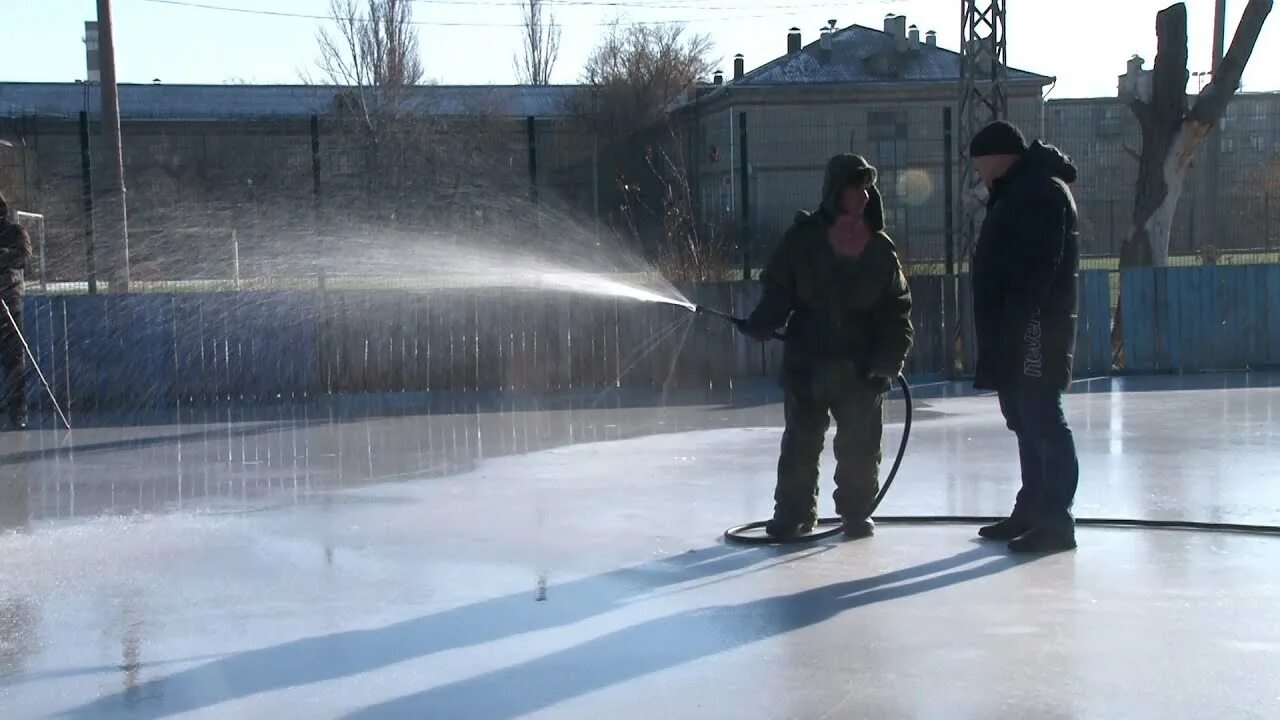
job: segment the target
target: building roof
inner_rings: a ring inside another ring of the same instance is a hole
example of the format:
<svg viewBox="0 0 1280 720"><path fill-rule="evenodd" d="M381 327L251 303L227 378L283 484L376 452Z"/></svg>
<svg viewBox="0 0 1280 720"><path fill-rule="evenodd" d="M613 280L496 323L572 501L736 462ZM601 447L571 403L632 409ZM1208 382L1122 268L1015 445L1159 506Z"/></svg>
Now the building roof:
<svg viewBox="0 0 1280 720"><path fill-rule="evenodd" d="M1112 96L1090 97L1073 97L1045 98L1046 105L1110 105L1127 106L1129 101L1113 95ZM1280 91L1242 91L1235 92L1232 98L1232 103L1243 101L1275 102L1280 100ZM1192 101L1197 95L1193 92L1187 94Z"/></svg>
<svg viewBox="0 0 1280 720"><path fill-rule="evenodd" d="M338 107L337 98L352 88L336 86L297 85L176 85L158 84L119 84L121 118L125 119L192 120L219 120L243 118L297 118L334 111ZM412 111L441 116L484 114L517 117L562 117L570 114L568 100L579 86L460 86L424 85L410 88L404 103ZM86 108L95 113L101 106L99 86L73 83L1 82L0 87L0 117L42 116L75 117Z"/></svg>
<svg viewBox="0 0 1280 720"><path fill-rule="evenodd" d="M855 24L832 32L829 57L822 48L820 40L812 42L797 52L782 56L704 95L698 102L710 101L731 89L862 84L895 84L925 82L960 82L962 56L957 52L923 42L912 44L910 52L898 52L898 38L883 31ZM1008 80L1013 83L1037 84L1042 87L1055 82L1053 78L1021 70L1009 68ZM894 57L894 68L890 71L876 63L878 58Z"/></svg>

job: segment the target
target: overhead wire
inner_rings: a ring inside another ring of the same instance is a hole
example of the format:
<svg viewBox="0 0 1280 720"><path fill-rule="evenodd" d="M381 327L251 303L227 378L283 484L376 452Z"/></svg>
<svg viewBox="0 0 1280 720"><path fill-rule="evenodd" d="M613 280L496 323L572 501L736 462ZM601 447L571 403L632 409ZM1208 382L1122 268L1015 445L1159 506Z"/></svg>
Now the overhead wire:
<svg viewBox="0 0 1280 720"><path fill-rule="evenodd" d="M656 3L649 3L636 0L544 0L546 9L552 10L564 7L593 7L647 10L655 9L704 10L741 11L745 9L754 10L794 10L811 11L815 10L815 4L811 2L781 3L745 7L741 4L737 5L708 5L698 0L662 0ZM488 6L502 6L523 7L527 6L527 0L494 0L490 2L485 0L412 0L412 2L428 5ZM855 0L838 5L854 5L889 4L895 0Z"/></svg>
<svg viewBox="0 0 1280 720"><path fill-rule="evenodd" d="M802 11L812 12L812 6L798 5L765 6L759 9L774 8L775 12L745 15L740 14L657 20L614 20L590 22L557 22L563 26L586 26L607 27L615 24L627 26L638 25L670 25L700 22L722 22L774 18ZM219 5L191 0L142 0L148 3L221 12L294 19L333 20L331 15ZM712 10L725 12L737 9L730 6L706 6L702 5L670 6L626 4L626 0L570 0L583 6L643 9L676 9L693 11ZM487 28L508 27L517 28L524 27L524 23L512 23L436 20L411 20L407 24L423 27L470 27ZM517 7L521 4L513 0L491 3L474 0L415 0L421 2L459 6L487 7L495 4ZM370 22L365 18L341 18L356 22ZM888 0L863 0L881 5Z"/></svg>

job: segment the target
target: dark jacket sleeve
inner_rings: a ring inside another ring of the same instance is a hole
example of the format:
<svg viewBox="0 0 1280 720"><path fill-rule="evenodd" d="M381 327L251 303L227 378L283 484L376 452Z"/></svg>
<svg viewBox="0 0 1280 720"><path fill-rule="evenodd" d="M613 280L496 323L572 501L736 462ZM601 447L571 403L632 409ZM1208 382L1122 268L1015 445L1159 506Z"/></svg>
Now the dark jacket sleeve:
<svg viewBox="0 0 1280 720"><path fill-rule="evenodd" d="M1020 346L1028 324L1048 300L1058 268L1063 259L1064 245L1068 225L1069 201L1064 191L1055 182L1047 181L1042 185L1030 191L1022 203L1017 220L1012 224L1010 240L1007 246L1010 256L1008 266L1011 271L1008 275L1004 299L1001 335L1010 346Z"/></svg>
<svg viewBox="0 0 1280 720"><path fill-rule="evenodd" d="M914 330L911 320L912 297L909 286L896 253L891 248L889 254L893 276L886 284L882 295L875 308L873 321L875 326L875 350L872 357L869 370L874 373L889 377L895 376L901 371L914 340Z"/></svg>
<svg viewBox="0 0 1280 720"><path fill-rule="evenodd" d="M32 254L32 245L28 234L24 227L18 224L6 223L0 226L0 272L24 269Z"/></svg>
<svg viewBox="0 0 1280 720"><path fill-rule="evenodd" d="M745 322L746 329L751 331L766 332L776 331L785 324L796 305L796 278L794 258L794 233L789 231L778 245L761 275L761 281L763 288L763 296Z"/></svg>

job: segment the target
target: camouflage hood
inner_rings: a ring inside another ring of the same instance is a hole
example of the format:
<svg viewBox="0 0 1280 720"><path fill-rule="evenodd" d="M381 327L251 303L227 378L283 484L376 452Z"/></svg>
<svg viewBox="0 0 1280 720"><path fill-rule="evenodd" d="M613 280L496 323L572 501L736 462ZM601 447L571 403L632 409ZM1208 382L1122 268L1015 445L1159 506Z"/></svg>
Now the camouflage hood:
<svg viewBox="0 0 1280 720"><path fill-rule="evenodd" d="M820 214L829 225L840 213L840 196L844 189L851 185L868 185L870 197L864 211L864 220L872 232L879 232L885 229L883 199L875 184L878 177L877 170L862 157L854 154L839 154L830 159L827 165L823 184Z"/></svg>

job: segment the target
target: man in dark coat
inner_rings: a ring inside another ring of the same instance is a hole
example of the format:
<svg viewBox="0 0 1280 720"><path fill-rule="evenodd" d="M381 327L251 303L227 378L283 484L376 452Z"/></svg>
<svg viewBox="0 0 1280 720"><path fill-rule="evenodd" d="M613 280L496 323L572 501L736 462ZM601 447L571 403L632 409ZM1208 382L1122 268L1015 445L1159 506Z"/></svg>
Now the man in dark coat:
<svg viewBox="0 0 1280 720"><path fill-rule="evenodd" d="M25 268L32 254L32 245L28 234L23 227L10 219L10 209L4 197L0 193L0 301L4 302L18 327L22 325L22 296ZM9 428L19 430L27 428L26 371L24 346L12 322L0 312L0 368L4 372L3 405L8 414Z"/></svg>
<svg viewBox="0 0 1280 720"><path fill-rule="evenodd" d="M857 155L838 155L828 162L819 211L799 213L762 274L764 293L759 304L739 329L761 342L786 323L782 384L785 394L785 427L778 464L774 515L765 532L781 540L810 532L815 524L820 454L832 416L838 425L833 447L836 459L834 500L847 537L864 537L874 532L869 512L879 489L883 396L901 370L913 341L910 292L892 241L884 231L884 214L874 168Z"/></svg>
<svg viewBox="0 0 1280 720"><path fill-rule="evenodd" d="M1060 150L1037 141L1029 147L1021 133L1009 123L993 122L972 138L969 155L989 192L987 211L972 259L972 284L977 343L976 388L997 391L1001 410L1018 442L1022 484L1010 517L978 531L983 538L1006 541L1013 552L1053 552L1076 548L1071 510L1078 483L1078 464L1073 436L1063 413L1062 397L1071 382L1076 330L1078 256L1077 208L1068 184L1076 180L1076 168Z"/></svg>

